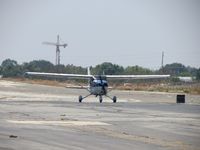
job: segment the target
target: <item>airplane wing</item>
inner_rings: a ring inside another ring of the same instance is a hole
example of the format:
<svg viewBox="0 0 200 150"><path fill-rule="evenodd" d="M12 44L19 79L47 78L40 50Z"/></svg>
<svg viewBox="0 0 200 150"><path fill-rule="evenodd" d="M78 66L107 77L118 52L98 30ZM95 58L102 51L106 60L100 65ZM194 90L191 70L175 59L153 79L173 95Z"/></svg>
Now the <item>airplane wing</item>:
<svg viewBox="0 0 200 150"><path fill-rule="evenodd" d="M64 78L79 79L88 79L94 76L90 75L76 74L69 74L55 73L50 73L36 72L27 72L26 71L25 76L32 76L45 77L49 77L60 78Z"/></svg>
<svg viewBox="0 0 200 150"><path fill-rule="evenodd" d="M155 79L164 78L168 78L171 76L169 75L105 75L107 79Z"/></svg>
<svg viewBox="0 0 200 150"><path fill-rule="evenodd" d="M94 78L94 76L89 74L88 75L78 74L71 74L55 73L51 73L35 72L26 72L25 75L31 76L50 77L59 78L63 78L80 79L85 79ZM171 76L169 75L103 75L108 79L133 79L131 80L136 79L152 79L167 78Z"/></svg>

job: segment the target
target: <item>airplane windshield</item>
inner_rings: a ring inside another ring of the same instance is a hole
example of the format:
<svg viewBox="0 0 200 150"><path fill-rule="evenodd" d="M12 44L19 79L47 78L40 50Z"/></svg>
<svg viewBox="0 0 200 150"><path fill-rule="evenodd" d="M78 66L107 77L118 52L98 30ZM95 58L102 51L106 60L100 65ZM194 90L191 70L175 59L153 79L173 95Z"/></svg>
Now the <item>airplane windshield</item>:
<svg viewBox="0 0 200 150"><path fill-rule="evenodd" d="M108 86L107 81L105 80L101 80L95 79L94 81L93 79L93 84L94 82L96 86Z"/></svg>

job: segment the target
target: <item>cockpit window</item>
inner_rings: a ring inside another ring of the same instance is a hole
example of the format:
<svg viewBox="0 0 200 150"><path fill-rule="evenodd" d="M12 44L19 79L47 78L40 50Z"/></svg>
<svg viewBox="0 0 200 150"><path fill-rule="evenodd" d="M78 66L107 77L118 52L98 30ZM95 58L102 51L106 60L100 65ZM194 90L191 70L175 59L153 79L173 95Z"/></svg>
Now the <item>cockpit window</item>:
<svg viewBox="0 0 200 150"><path fill-rule="evenodd" d="M92 81L94 82L93 83L97 86L108 86L107 81L105 80L101 80L96 79Z"/></svg>

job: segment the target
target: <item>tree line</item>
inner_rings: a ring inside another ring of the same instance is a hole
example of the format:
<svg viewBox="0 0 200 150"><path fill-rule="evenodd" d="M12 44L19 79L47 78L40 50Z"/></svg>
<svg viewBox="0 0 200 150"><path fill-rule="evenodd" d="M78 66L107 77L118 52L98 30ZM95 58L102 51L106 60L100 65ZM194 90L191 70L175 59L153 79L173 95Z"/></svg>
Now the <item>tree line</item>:
<svg viewBox="0 0 200 150"><path fill-rule="evenodd" d="M104 62L104 63L97 65L94 67L90 66L91 72L92 74L97 75L104 75L102 74L111 75L115 75L120 74L124 75L129 74L137 75L139 74L143 75L156 74L169 74L172 76L187 76L196 77L197 80L200 80L200 67L199 69L192 67L189 66L187 67L180 63L174 63L165 65L164 67L157 70L150 70L150 69L135 65L136 66L131 66L125 67L115 64L113 64L109 62ZM72 64L64 65L63 64L59 65L55 65L48 61L44 60L35 60L28 62L23 63L18 65L17 61L11 59L7 59L2 62L2 63L0 67L0 74L4 77L23 77L24 73L29 71L32 72L52 72L56 73L81 74L87 74L87 69L86 67L76 66Z"/></svg>

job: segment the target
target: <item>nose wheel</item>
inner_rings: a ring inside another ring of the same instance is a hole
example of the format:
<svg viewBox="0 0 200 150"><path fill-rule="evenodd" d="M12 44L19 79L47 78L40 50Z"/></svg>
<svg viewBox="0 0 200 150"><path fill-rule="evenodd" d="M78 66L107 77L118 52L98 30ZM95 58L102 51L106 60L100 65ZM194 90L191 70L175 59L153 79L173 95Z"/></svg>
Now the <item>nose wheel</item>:
<svg viewBox="0 0 200 150"><path fill-rule="evenodd" d="M101 95L99 97L99 102L102 103L103 99Z"/></svg>
<svg viewBox="0 0 200 150"><path fill-rule="evenodd" d="M83 99L83 98L80 94L79 99L79 103L81 103Z"/></svg>

